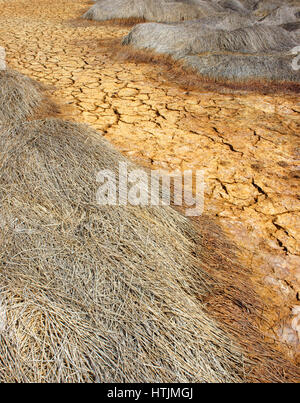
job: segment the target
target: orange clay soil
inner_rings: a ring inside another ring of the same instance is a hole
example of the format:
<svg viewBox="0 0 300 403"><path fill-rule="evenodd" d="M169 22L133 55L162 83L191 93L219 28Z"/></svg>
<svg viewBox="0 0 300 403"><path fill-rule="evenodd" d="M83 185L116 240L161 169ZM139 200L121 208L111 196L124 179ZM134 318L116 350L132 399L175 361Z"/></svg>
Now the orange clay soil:
<svg viewBox="0 0 300 403"><path fill-rule="evenodd" d="M300 317L293 316L292 307L300 305L300 224L299 189L300 167L299 120L300 106L295 95L260 95L252 92L226 93L204 86L202 90L187 91L167 79L160 66L152 63L136 63L113 58L110 50L105 44L122 38L131 28L124 24L97 23L78 19L91 4L81 0L0 0L0 45L6 48L8 66L54 88L53 96L65 104L65 118L88 123L96 129L128 157L141 163L170 170L179 169L204 169L206 185L205 211L221 226L225 234L237 245L240 261L250 269L258 293L269 301L266 307L269 324L262 329L270 336L286 344L286 352L300 362Z"/></svg>

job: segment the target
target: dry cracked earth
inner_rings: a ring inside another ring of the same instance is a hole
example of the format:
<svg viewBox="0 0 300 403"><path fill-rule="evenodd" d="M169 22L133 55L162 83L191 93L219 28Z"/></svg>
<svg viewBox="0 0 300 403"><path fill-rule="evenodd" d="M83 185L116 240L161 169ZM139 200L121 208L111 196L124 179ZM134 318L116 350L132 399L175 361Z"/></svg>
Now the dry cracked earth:
<svg viewBox="0 0 300 403"><path fill-rule="evenodd" d="M156 66L123 62L112 58L106 47L101 47L101 43L113 39L120 39L130 31L128 27L81 20L80 16L91 6L85 0L14 0L6 1L0 0L0 45L6 48L8 66L54 88L53 96L66 106L65 117L90 124L127 156L141 163L170 170L178 169L204 169L206 186L205 212L216 220L230 239L239 247L239 257L245 266L250 267L258 292L273 305L273 313L269 316L268 333L286 343L289 355L300 361L300 318L293 316L292 309L300 304L300 222L299 189L300 167L299 119L300 109L299 99L293 95L257 95L253 93L225 94L213 92L193 91L188 92L165 79Z"/></svg>

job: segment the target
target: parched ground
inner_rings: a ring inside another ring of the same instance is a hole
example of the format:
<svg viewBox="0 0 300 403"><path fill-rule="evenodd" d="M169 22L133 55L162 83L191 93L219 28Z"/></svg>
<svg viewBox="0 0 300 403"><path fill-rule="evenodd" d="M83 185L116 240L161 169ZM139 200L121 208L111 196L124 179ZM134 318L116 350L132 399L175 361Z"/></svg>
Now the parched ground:
<svg viewBox="0 0 300 403"><path fill-rule="evenodd" d="M160 72L158 67L112 60L110 53L100 42L121 38L129 32L129 27L90 22L77 19L91 4L83 0L0 0L0 45L6 48L8 66L39 81L55 87L54 97L68 106L68 117L77 121L89 123L125 154L141 162L168 169L205 169L206 190L205 211L216 219L226 233L240 248L240 258L245 265L251 268L260 293L271 298L276 308L270 317L269 332L289 344L290 354L300 357L300 320L297 334L297 323L290 310L295 306L300 306L300 212L299 199L300 157L299 128L300 105L296 96L241 94L222 94L214 92L188 92L167 81Z"/></svg>

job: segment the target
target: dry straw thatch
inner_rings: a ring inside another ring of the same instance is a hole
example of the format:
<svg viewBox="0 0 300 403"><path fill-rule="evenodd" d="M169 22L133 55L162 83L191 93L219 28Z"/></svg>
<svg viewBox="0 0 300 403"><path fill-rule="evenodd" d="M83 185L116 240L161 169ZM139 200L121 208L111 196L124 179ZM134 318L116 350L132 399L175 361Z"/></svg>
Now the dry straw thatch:
<svg viewBox="0 0 300 403"><path fill-rule="evenodd" d="M213 36L216 31L230 31L247 26L253 25L254 21L247 17L242 17L236 14L223 13L216 15L200 19L196 21L189 21L181 23L168 24L158 23L152 23L140 24L133 28L127 36L121 41L125 45L132 45L137 48L152 49L159 53L170 54L177 57L185 56L193 50L193 44L197 43L197 39Z"/></svg>
<svg viewBox="0 0 300 403"><path fill-rule="evenodd" d="M235 279L240 268L228 267L227 260L217 258L218 240L199 250L201 238L196 228L184 217L170 207L154 208L97 206L95 199L97 189L96 174L99 169L109 169L116 173L120 161L126 160L106 142L97 138L97 134L85 126L53 119L24 122L0 133L0 275L1 307L6 313L0 331L0 380L8 382L110 382L196 381L201 382L296 381L299 372L266 345L255 331L248 326L246 319L255 308L255 299L243 289L243 283L236 284ZM230 316L229 312L232 305L239 307L240 315ZM212 312L220 312L223 325L215 320ZM135 168L127 160L130 169ZM227 247L225 255L230 253Z"/></svg>
<svg viewBox="0 0 300 403"><path fill-rule="evenodd" d="M200 1L195 4L195 2L187 0L183 1L161 0L98 0L83 16L83 18L99 21L102 21L116 19L138 19L150 21L165 22L174 22L178 21L191 20L214 14L223 10L221 7L205 0Z"/></svg>

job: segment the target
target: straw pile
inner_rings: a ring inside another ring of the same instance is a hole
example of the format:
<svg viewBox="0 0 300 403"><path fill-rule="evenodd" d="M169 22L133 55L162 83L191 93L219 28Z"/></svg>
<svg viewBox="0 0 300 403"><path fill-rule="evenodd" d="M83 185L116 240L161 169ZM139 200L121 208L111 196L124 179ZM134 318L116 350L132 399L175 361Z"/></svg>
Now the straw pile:
<svg viewBox="0 0 300 403"><path fill-rule="evenodd" d="M281 27L259 26L253 26L240 28L232 30L219 29L215 30L209 29L204 31L205 20L203 23L188 23L175 25L154 23L140 24L134 27L130 32L123 40L123 45L132 45L140 49L149 49L154 50L159 53L166 53L179 58L189 55L204 53L208 52L212 53L219 52L237 52L250 54L270 52L286 52L298 44L294 36ZM209 22L214 20L210 19Z"/></svg>
<svg viewBox="0 0 300 403"><path fill-rule="evenodd" d="M98 0L83 16L83 18L99 21L118 19L136 19L161 22L174 22L178 21L191 20L214 14L223 10L219 5L204 0L195 2L195 1L184 0L180 1L162 0Z"/></svg>
<svg viewBox="0 0 300 403"><path fill-rule="evenodd" d="M141 60L141 50L145 50L144 60L154 60L153 55L149 56L149 51L162 55L170 56L181 63L173 67L175 79L184 82L185 70L189 70L189 74L200 74L204 80L223 81L227 85L226 81L250 87L267 87L272 84L275 90L279 87L299 91L297 86L300 81L299 70L292 68L294 56L291 51L300 43L300 10L299 3L294 0L288 0L284 2L264 0L217 0L208 2L204 0L117 0L111 1L101 0L85 13L84 18L102 20L131 20L135 23L149 21L153 22L136 25L122 41L122 45L130 45L126 54L126 49L118 53L125 59ZM173 65L169 58L165 65ZM114 53L118 51L115 45ZM139 50L135 55L134 49Z"/></svg>
<svg viewBox="0 0 300 403"><path fill-rule="evenodd" d="M298 22L292 22L287 11L277 19L277 26L271 18L258 21L253 14L242 15L236 12L229 13L221 13L194 21L170 24L154 23L148 23L136 25L123 40L122 44L128 46L128 54L135 58L133 49L149 51L153 51L160 55L172 56L173 60L180 61L182 66L201 74L201 77L216 80L229 80L237 82L241 82L257 80L269 82L274 81L278 83L300 83L300 71L292 68L294 55L290 51L299 44L299 35ZM293 7L285 7L292 13ZM139 52L136 58L141 58ZM276 12L281 12L278 8Z"/></svg>
<svg viewBox="0 0 300 403"><path fill-rule="evenodd" d="M202 55L201 58L197 56L187 56L182 59L187 66L192 68L204 77L228 81L238 81L240 82L252 80L266 80L272 82L293 82L300 83L300 76L299 72L295 71L291 68L293 56L289 54L249 55L230 53L216 53L209 55Z"/></svg>
<svg viewBox="0 0 300 403"><path fill-rule="evenodd" d="M6 62L5 58L6 60L5 49L2 47L0 47L0 71L6 69Z"/></svg>
<svg viewBox="0 0 300 403"><path fill-rule="evenodd" d="M236 287L232 278L226 286L224 261L210 260L214 252L207 253L207 249L199 252L200 235L187 219L170 207L114 207L97 205L95 196L97 191L96 173L103 168L117 173L119 162L126 160L105 141L97 139L97 134L85 126L54 119L27 122L0 133L0 256L0 284L2 320L0 328L0 381L6 382L227 382L296 380L299 372L261 342L258 335L251 342L251 331L245 319L254 308L252 297ZM213 319L213 314L206 308L207 304L217 311L223 309L223 323L227 321L242 340L241 345ZM235 325L225 302L242 306L242 316ZM213 298L224 294L217 308ZM128 162L129 170L137 168Z"/></svg>
<svg viewBox="0 0 300 403"><path fill-rule="evenodd" d="M40 106L44 99L43 88L40 84L25 76L15 71L7 69L0 71L0 127L16 124L21 121L28 118L33 115L34 111Z"/></svg>
<svg viewBox="0 0 300 403"><path fill-rule="evenodd" d="M94 141L92 133L87 127L58 120L41 120L26 123L2 133L0 138L1 228L0 234L1 254L0 286L2 302L6 308L7 322L0 336L0 381L29 382L35 381L50 382L92 381L107 382L139 382L170 381L237 382L244 380L250 368L237 347L231 340L204 311L199 301L215 285L192 255L197 235L185 218L170 208L102 207L96 204L95 197L97 189L96 174L99 169L110 169L116 173L119 161L126 160L104 141Z"/></svg>

